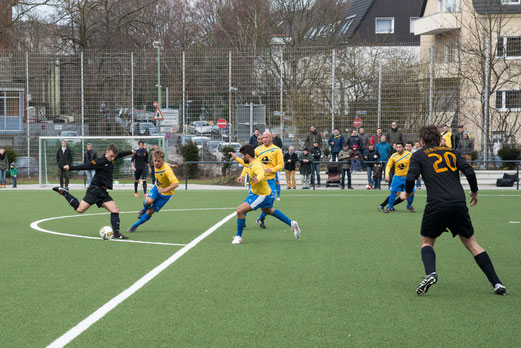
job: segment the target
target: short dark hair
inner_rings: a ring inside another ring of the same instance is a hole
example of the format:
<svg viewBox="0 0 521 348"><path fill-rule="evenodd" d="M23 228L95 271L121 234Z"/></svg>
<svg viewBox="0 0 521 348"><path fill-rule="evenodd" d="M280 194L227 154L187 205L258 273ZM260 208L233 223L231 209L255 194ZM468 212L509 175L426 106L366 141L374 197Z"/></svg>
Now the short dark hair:
<svg viewBox="0 0 521 348"><path fill-rule="evenodd" d="M408 141L408 142L405 143L407 144L414 145L412 141Z"/></svg>
<svg viewBox="0 0 521 348"><path fill-rule="evenodd" d="M398 142L393 145L401 145L403 147L406 145L402 142Z"/></svg>
<svg viewBox="0 0 521 348"><path fill-rule="evenodd" d="M119 150L116 144L113 143L111 144L107 147L107 151L111 151L115 154L116 154L120 151Z"/></svg>
<svg viewBox="0 0 521 348"><path fill-rule="evenodd" d="M154 151L153 156L155 158L159 158L159 157L163 159L165 158L165 153L161 150L156 150L158 151Z"/></svg>
<svg viewBox="0 0 521 348"><path fill-rule="evenodd" d="M246 154L253 158L255 157L255 152L254 147L249 144L245 144L247 145L243 145L240 149L240 153L244 155L246 155Z"/></svg>
<svg viewBox="0 0 521 348"><path fill-rule="evenodd" d="M423 126L421 127L419 132L420 138L422 138L425 143L425 145L439 145L441 142L441 135L439 129L434 125L426 125L428 126Z"/></svg>
<svg viewBox="0 0 521 348"><path fill-rule="evenodd" d="M464 128L463 125L460 125L456 128L460 129L461 127L463 129Z"/></svg>
<svg viewBox="0 0 521 348"><path fill-rule="evenodd" d="M143 140L139 140L138 142L138 146L140 144L144 144L144 141Z"/></svg>

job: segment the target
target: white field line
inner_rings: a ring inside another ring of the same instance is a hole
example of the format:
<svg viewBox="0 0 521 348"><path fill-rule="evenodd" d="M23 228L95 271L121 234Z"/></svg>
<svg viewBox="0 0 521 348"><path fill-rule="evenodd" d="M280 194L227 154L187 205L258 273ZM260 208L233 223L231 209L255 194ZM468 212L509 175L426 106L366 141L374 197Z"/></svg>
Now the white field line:
<svg viewBox="0 0 521 348"><path fill-rule="evenodd" d="M236 215L237 213L233 212L214 225L189 243L166 260L145 275L131 286L113 298L74 327L47 346L52 348L57 347L63 347L69 343L117 306L153 279L169 266L204 239Z"/></svg>
<svg viewBox="0 0 521 348"><path fill-rule="evenodd" d="M32 222L30 227L38 231L50 234L58 235L77 238L89 239L98 240L102 240L102 237L97 237L80 235L70 234L52 231L42 228L39 225L40 223L53 220L69 218L75 218L85 216L107 215L111 213L102 213L80 214L47 218ZM132 240L115 240L109 239L109 241L117 242L121 242L141 244L166 245L173 246L185 246L186 244L171 243L159 242L152 242ZM226 210L237 209L235 208L196 208L190 209L163 209L164 212L169 211L201 211L222 210ZM137 211L131 211L127 212L120 212L120 214L128 214L137 213Z"/></svg>
<svg viewBox="0 0 521 348"><path fill-rule="evenodd" d="M285 195L281 196L281 199L289 198L302 197L336 197L340 198L359 197L363 197L370 198L375 197L388 196L389 192L388 190L382 190L382 192L378 194L365 195L359 194L348 194L350 193L342 194L307 194ZM479 194L478 197L521 197L521 194L516 195L512 194L511 195L499 194ZM415 193L415 197L426 197L426 194L421 194Z"/></svg>

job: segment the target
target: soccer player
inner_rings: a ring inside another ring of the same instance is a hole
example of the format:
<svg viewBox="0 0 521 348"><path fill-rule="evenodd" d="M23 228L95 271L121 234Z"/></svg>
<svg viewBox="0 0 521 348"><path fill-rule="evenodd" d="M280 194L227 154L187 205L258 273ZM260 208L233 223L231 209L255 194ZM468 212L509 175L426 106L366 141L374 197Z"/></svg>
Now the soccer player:
<svg viewBox="0 0 521 348"><path fill-rule="evenodd" d="M267 176L267 181L270 188L273 193L277 192L276 183L276 173L284 168L284 161L282 151L279 147L273 144L273 138L271 132L267 131L263 133L263 144L259 146L255 149L255 156L263 163ZM262 228L266 228L264 222L266 215L263 211L255 222ZM240 164L245 165L238 157L232 155ZM243 178L247 172L245 167L241 175Z"/></svg>
<svg viewBox="0 0 521 348"><path fill-rule="evenodd" d="M275 196L267 181L267 176L263 165L260 159L256 158L254 148L250 145L243 145L240 150L242 161L236 156L231 155L240 163L244 163L245 169L250 179L250 185L251 189L245 201L237 209L237 232L231 244L242 244L242 235L244 227L246 213L259 208L267 215L271 215L290 226L296 239L300 238L301 233L297 222L291 220L279 210L273 208L273 203ZM241 183L245 177L241 175L237 180Z"/></svg>
<svg viewBox="0 0 521 348"><path fill-rule="evenodd" d="M171 199L174 194L175 188L179 187L179 182L171 168L164 160L165 156L164 152L160 150L155 150L153 155L155 174L155 183L153 187L146 197L143 203L143 208L139 211L137 216L139 220L130 227L126 232L135 232L139 226L149 220L155 212L159 212L164 205Z"/></svg>
<svg viewBox="0 0 521 348"><path fill-rule="evenodd" d="M138 185L140 180L142 181L142 185L145 197L147 192L147 187L146 180L147 172L146 170L148 165L150 171L149 159L149 155L147 150L145 147L144 141L140 140L138 142L138 148L135 153L132 157L131 163L135 176L135 181L134 186L135 192L134 196L138 198Z"/></svg>
<svg viewBox="0 0 521 348"><path fill-rule="evenodd" d="M412 194L416 180L421 173L427 190L427 201L421 227L421 254L426 276L417 287L416 291L420 296L428 291L429 287L437 282L438 278L436 271L436 257L433 246L437 238L449 228L454 238L457 234L463 244L473 256L477 264L485 274L492 285L496 294L501 295L506 294L506 289L499 279L495 271L491 260L487 253L477 242L474 236L474 231L466 204L465 195L460 181L459 170L465 174L471 189L470 196L470 206L478 204L478 189L476 176L472 167L462 158L460 154L447 147L438 146L441 142L441 135L436 126L430 125L420 128L420 137L423 148L419 150L412 155L409 171L406 178L406 190L401 194L404 199Z"/></svg>
<svg viewBox="0 0 521 348"><path fill-rule="evenodd" d="M390 213L393 209L396 199L400 192L405 191L405 181L409 167L410 161L412 155L410 151L406 151L402 142L396 143L396 151L390 158L387 164L385 172L385 180L390 181L389 173L394 166L395 174L392 180L390 190L390 194L388 198L388 208L383 213ZM407 200L407 209L414 214L416 212L412 205L414 198L412 194ZM386 203L385 200L378 208L382 210Z"/></svg>
<svg viewBox="0 0 521 348"><path fill-rule="evenodd" d="M113 186L113 173L114 161L119 158L132 154L136 154L134 150L130 151L124 151L120 152L115 144L110 144L107 149L104 155L90 162L74 166L65 165L63 170L96 170L95 174L91 182L82 201L80 202L70 194L68 189L60 187L54 187L53 190L63 196L76 212L82 213L89 209L91 205L95 204L100 208L102 207L111 213L110 221L114 232L113 239L129 239L119 232L120 221L119 216L119 209L107 190L112 190Z"/></svg>

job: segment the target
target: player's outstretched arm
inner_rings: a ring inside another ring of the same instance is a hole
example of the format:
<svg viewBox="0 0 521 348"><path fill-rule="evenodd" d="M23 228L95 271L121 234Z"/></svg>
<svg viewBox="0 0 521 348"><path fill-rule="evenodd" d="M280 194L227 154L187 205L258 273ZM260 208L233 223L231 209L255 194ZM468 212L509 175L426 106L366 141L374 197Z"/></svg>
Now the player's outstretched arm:
<svg viewBox="0 0 521 348"><path fill-rule="evenodd" d="M136 151L135 150L132 150L128 151L122 151L118 152L118 155L117 153L116 159L124 157L133 154L131 155L135 155Z"/></svg>

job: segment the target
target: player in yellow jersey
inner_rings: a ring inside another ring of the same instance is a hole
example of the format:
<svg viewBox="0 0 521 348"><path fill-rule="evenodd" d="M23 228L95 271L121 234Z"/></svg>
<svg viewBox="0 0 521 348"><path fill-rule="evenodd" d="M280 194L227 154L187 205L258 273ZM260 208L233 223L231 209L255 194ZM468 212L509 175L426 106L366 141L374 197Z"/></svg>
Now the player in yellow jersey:
<svg viewBox="0 0 521 348"><path fill-rule="evenodd" d="M277 173L284 168L284 161L282 151L279 147L273 144L273 138L271 132L265 131L262 136L262 140L263 144L255 148L255 156L263 163L267 177L267 181L274 195L277 191L276 186L277 179L276 178ZM263 211L255 222L262 228L266 228L264 222L266 215ZM246 174L245 168L240 176L244 177ZM241 159L237 161L244 165Z"/></svg>
<svg viewBox="0 0 521 348"><path fill-rule="evenodd" d="M275 196L268 182L267 177L271 174L266 172L263 164L259 159L255 157L255 151L251 145L245 145L240 148L241 159L232 153L230 153L236 161L244 165L243 175L238 178L239 183L243 181L245 174L249 174L251 189L245 201L237 209L237 232L231 244L242 244L242 234L245 223L245 217L247 212L260 208L266 215L271 215L290 226L296 239L300 239L300 230L297 222L290 219L277 209L273 208L273 203Z"/></svg>
<svg viewBox="0 0 521 348"><path fill-rule="evenodd" d="M175 188L179 187L179 182L170 166L164 161L165 155L163 151L159 150L154 152L153 156L154 164L155 183L151 191L147 195L143 203L143 208L139 211L137 216L139 220L130 227L126 232L135 232L139 226L149 220L155 212L159 212L166 203L171 199L174 194Z"/></svg>

